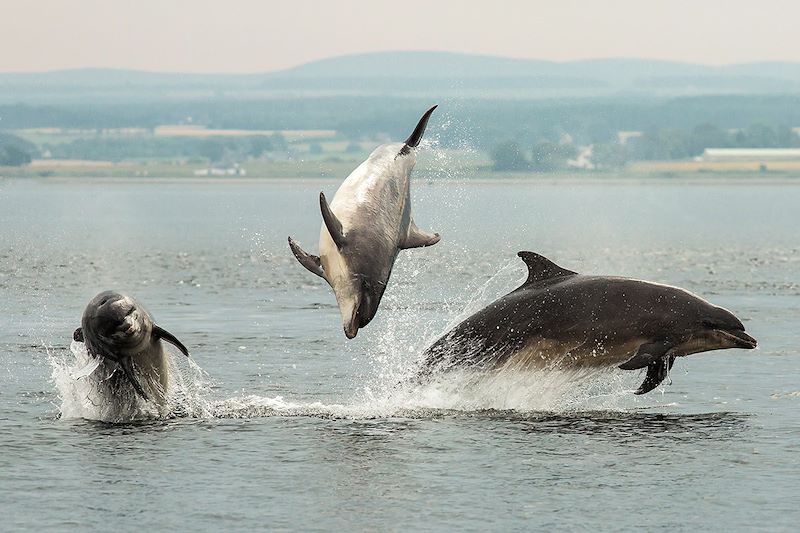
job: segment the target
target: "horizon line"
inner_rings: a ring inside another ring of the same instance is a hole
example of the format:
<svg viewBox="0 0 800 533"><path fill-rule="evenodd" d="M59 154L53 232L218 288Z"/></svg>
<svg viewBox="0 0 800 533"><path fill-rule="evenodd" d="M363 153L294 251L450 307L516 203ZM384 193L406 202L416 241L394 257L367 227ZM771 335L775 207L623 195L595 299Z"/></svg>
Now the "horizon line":
<svg viewBox="0 0 800 533"><path fill-rule="evenodd" d="M391 54L411 54L450 55L463 57L482 58L523 62L535 62L559 65L608 61L637 61L703 67L715 69L729 67L762 64L800 65L800 61L785 61L764 59L718 64L648 57L620 56L590 57L579 59L561 60L547 59L532 57L520 57L462 52L445 50L434 50L388 50L348 54L334 55L306 61L287 67L271 70L237 71L233 72L213 71L155 70L124 67L94 65L56 68L41 70L0 70L0 75L30 75L59 73L83 71L111 71L166 75L167 74L203 76L248 76L272 74L277 74L317 63L346 58L384 55Z"/></svg>

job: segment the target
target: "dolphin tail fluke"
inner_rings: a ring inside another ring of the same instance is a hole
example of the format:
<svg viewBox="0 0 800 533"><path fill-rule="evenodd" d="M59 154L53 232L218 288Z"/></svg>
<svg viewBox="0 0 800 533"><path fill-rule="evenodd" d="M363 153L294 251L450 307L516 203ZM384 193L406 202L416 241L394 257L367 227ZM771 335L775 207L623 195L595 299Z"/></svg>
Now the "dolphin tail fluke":
<svg viewBox="0 0 800 533"><path fill-rule="evenodd" d="M418 228L412 219L410 224L407 236L399 245L399 249L405 249L430 246L440 242L440 235L437 233L428 233Z"/></svg>
<svg viewBox="0 0 800 533"><path fill-rule="evenodd" d="M136 378L131 358L127 357L122 359L118 362L123 371L124 374L135 390L146 402L150 399Z"/></svg>
<svg viewBox="0 0 800 533"><path fill-rule="evenodd" d="M343 230L343 226L331 209L323 192L320 192L320 196L319 199L322 216L327 229L337 247L341 249L346 245L346 239Z"/></svg>
<svg viewBox="0 0 800 533"><path fill-rule="evenodd" d="M172 334L171 333L156 325L153 325L153 334L155 337L170 343L177 347L182 353L188 357L189 353L185 345Z"/></svg>
<svg viewBox="0 0 800 533"><path fill-rule="evenodd" d="M439 105L434 105L424 113L413 131L404 144L398 155L406 155L410 153L411 148L414 148L418 146L423 136L429 120L433 112Z"/></svg>
<svg viewBox="0 0 800 533"><path fill-rule="evenodd" d="M288 240L290 248L299 263L312 273L325 279L325 275L322 267L320 258L317 256L309 254L302 249L290 236Z"/></svg>
<svg viewBox="0 0 800 533"><path fill-rule="evenodd" d="M646 377L638 389L633 393L639 395L647 393L654 389L666 378L674 363L675 356L670 356L648 364Z"/></svg>

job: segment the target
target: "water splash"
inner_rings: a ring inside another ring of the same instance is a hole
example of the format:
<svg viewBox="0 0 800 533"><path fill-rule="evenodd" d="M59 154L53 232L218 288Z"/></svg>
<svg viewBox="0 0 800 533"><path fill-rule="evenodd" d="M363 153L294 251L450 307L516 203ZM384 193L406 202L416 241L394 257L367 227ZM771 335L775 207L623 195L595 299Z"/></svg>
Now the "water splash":
<svg viewBox="0 0 800 533"><path fill-rule="evenodd" d="M79 418L109 422L127 422L146 419L158 419L189 416L194 417L206 417L210 415L209 403L206 398L210 383L207 374L191 359L169 355L170 383L165 405L161 406L141 398L131 389L111 392L104 382L112 376L103 374L108 370L104 365L89 372L92 360L83 343L73 341L70 346L70 355L57 356L48 349L48 357L52 370L51 379L56 386L61 400L60 409L61 417L68 419Z"/></svg>
<svg viewBox="0 0 800 533"><path fill-rule="evenodd" d="M205 373L190 360L171 356L172 380L167 410L160 410L135 396L121 405L116 399L103 397L91 379L75 379L72 374L87 363L85 351L74 344L64 358L51 357L52 378L60 393L62 417L117 421L178 416L208 418L276 416L309 416L350 418L429 417L451 412L473 413L486 409L521 413L596 410L622 410L638 405L627 380L634 379L617 372L597 372L590 374L559 371L517 372L490 375L455 371L424 385L410 384L407 378L414 373L419 355L438 337L482 307L519 284L527 272L515 256L498 268L496 255L483 257L458 239L463 230L451 213L463 208L477 189L465 185L468 179L464 160L478 157L466 134L457 146L445 149L435 134L423 139L420 161L412 179L413 208L421 227L443 233L443 242L432 248L404 251L395 267L395 272L375 324L370 327L370 342L348 343L343 351L367 370L352 387L356 392L339 402L300 402L278 396L245 395L238 397L214 398ZM265 261L294 262L284 245L275 256L266 245L266 234L255 232L242 225L240 233L248 251L239 257L236 268L222 274L213 269L203 273L206 280L235 280L234 286L253 286L241 280L239 270ZM447 201L428 208L419 208L441 199L433 189L448 183ZM450 117L445 117L441 128L452 129L461 127ZM293 267L292 273L305 283L308 275ZM441 284L443 270L455 276L446 284ZM453 294L452 284L460 284L462 289Z"/></svg>
<svg viewBox="0 0 800 533"><path fill-rule="evenodd" d="M410 418L434 418L442 416L490 411L535 415L543 413L571 414L589 411L626 411L637 402L621 375L608 372L593 375L561 371L521 372L488 375L468 372L452 372L428 384L397 386L388 394L365 388L347 403L295 402L277 396L273 398L251 395L214 402L209 409L214 418L244 418L274 416L310 416L328 418L359 419Z"/></svg>
<svg viewBox="0 0 800 533"><path fill-rule="evenodd" d="M280 416L303 416L344 419L409 418L433 418L455 414L477 413L489 410L535 416L545 413L572 414L589 411L626 411L639 405L623 373L608 371L510 371L487 374L468 370L449 372L425 384L417 384L410 381L399 382L396 373L386 369L349 399L341 403L325 403L318 401L297 402L280 396L270 397L251 395L221 399L213 399L209 380L205 372L192 361L181 356L170 357L171 381L166 408L143 400L131 391L110 397L100 382L105 378L95 373L79 380L76 376L90 360L83 344L72 342L69 357L51 355L52 377L61 398L61 418L97 420L116 423L150 419L189 418L246 418ZM406 366L400 378L409 374Z"/></svg>

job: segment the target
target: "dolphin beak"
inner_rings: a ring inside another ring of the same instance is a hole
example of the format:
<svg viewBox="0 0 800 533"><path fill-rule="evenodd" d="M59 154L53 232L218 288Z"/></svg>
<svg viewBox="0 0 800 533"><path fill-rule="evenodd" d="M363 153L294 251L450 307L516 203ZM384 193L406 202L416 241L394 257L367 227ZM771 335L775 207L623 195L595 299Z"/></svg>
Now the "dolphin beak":
<svg viewBox="0 0 800 533"><path fill-rule="evenodd" d="M343 329L345 334L348 339L352 339L355 338L361 325L359 315L359 306L355 305L353 308L349 318L344 321L343 325Z"/></svg>
<svg viewBox="0 0 800 533"><path fill-rule="evenodd" d="M730 341L734 347L745 349L753 349L757 347L757 341L742 330L726 330L716 329L715 331L723 338Z"/></svg>
<svg viewBox="0 0 800 533"><path fill-rule="evenodd" d="M348 339L352 339L356 337L360 327L362 327L360 315L360 310L362 298L362 294L357 292L354 297L349 297L339 300L341 316L342 316L343 331Z"/></svg>
<svg viewBox="0 0 800 533"><path fill-rule="evenodd" d="M354 319L345 324L343 328L345 334L348 339L352 339L356 337L358 332L359 327L358 324L358 320Z"/></svg>

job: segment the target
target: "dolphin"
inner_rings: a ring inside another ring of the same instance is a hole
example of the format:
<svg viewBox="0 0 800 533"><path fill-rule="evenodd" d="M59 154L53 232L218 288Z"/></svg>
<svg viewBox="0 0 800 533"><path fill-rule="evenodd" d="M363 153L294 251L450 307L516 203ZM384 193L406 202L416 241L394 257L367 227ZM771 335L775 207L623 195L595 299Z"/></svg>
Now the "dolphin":
<svg viewBox="0 0 800 533"><path fill-rule="evenodd" d="M320 256L309 255L290 236L288 241L293 254L306 269L326 280L334 291L342 318L344 333L349 340L355 337L359 329L367 325L375 315L389 279L396 258L400 250L435 245L440 239L439 234L426 232L417 227L411 215L410 184L409 175L416 162L416 151L431 115L437 106L432 106L422 117L406 142L382 144L344 180L329 205L322 191L319 200L323 221L320 231L319 246Z"/></svg>
<svg viewBox="0 0 800 533"><path fill-rule="evenodd" d="M634 394L644 394L656 388L667 376L676 358L702 352L731 348L754 349L758 342L746 333L740 320L730 312L680 288L622 277L581 275L563 268L535 252L523 251L517 254L528 267L528 278L520 287L495 301L462 322L436 341L423 353L420 377L430 376L436 372L466 367L484 371L507 369L568 369L617 367L624 370L647 369L645 379Z"/></svg>
<svg viewBox="0 0 800 533"><path fill-rule="evenodd" d="M80 327L73 332L73 340L84 343L91 360L85 371L79 373L84 377L99 367L104 367L103 375L110 376L107 380L114 391L118 392L121 386L130 385L136 393L145 400L153 399L158 404L164 404L169 382L169 367L168 360L161 342L163 340L176 346L184 355L189 356L188 350L175 336L155 324L150 314L135 299L113 291L104 291L95 296L88 304L83 314ZM124 379L119 378L120 372Z"/></svg>

